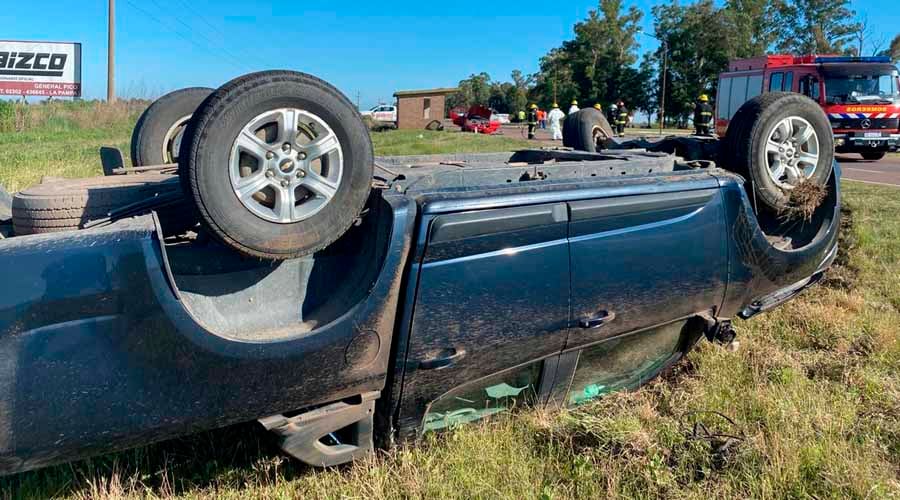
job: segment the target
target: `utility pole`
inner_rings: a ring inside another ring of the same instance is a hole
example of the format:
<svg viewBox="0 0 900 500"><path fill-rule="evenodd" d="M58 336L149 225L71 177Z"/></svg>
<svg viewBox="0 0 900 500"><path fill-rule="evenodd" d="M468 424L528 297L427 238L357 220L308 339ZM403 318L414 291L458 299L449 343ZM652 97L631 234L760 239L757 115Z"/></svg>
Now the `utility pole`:
<svg viewBox="0 0 900 500"><path fill-rule="evenodd" d="M663 133L665 114L665 106L667 66L668 46L667 42L664 38L662 41L663 45L663 60L662 83L661 105L660 112L660 123L659 125L660 135L664 134Z"/></svg>
<svg viewBox="0 0 900 500"><path fill-rule="evenodd" d="M360 110L361 110L360 105L361 96L361 92L359 91L357 91L356 99L357 109Z"/></svg>
<svg viewBox="0 0 900 500"><path fill-rule="evenodd" d="M116 101L114 72L115 70L115 0L108 0L108 66L107 89L107 102L112 103Z"/></svg>

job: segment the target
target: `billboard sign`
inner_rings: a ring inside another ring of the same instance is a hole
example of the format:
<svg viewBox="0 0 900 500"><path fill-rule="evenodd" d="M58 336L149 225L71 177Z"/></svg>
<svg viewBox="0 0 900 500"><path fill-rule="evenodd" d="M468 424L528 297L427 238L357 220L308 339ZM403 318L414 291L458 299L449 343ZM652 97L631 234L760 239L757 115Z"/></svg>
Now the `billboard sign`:
<svg viewBox="0 0 900 500"><path fill-rule="evenodd" d="M81 43L9 41L0 41L0 96L28 96L81 97Z"/></svg>

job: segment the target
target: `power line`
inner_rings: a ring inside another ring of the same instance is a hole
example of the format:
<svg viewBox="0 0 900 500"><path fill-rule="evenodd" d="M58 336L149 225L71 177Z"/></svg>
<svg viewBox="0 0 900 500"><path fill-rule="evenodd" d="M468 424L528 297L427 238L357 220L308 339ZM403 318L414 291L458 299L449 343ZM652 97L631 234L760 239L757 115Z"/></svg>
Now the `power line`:
<svg viewBox="0 0 900 500"><path fill-rule="evenodd" d="M196 9L186 0L179 0L177 1L193 14L192 19L195 18L201 21L212 30L215 34L219 36L224 40L228 39L229 35L209 21L205 15ZM257 61L261 58L261 53L248 54L244 49L238 48L236 52L241 61ZM277 64L273 66L281 67L283 65ZM250 68L254 71L259 68Z"/></svg>
<svg viewBox="0 0 900 500"><path fill-rule="evenodd" d="M131 0L125 0L130 6L158 24L182 39L201 49L206 50L215 55L219 55L213 52L211 48L200 44L194 40L184 35L175 28L174 28L143 8L137 5ZM238 65L230 61L236 70L243 71L243 69Z"/></svg>
<svg viewBox="0 0 900 500"><path fill-rule="evenodd" d="M203 14L197 11L190 3L185 0L178 0L183 6L193 14L194 14L193 18L199 19L210 28L224 39L228 36L222 31L220 30L205 18Z"/></svg>
<svg viewBox="0 0 900 500"><path fill-rule="evenodd" d="M179 17L175 16L174 19L190 33L198 35L206 42L208 47L211 48L217 45L215 42L195 28L187 23ZM240 65L243 65L245 60L235 55L223 46L218 46L216 50L221 50L222 53L231 58ZM157 0L149 0L161 11L166 13L167 9L158 3Z"/></svg>

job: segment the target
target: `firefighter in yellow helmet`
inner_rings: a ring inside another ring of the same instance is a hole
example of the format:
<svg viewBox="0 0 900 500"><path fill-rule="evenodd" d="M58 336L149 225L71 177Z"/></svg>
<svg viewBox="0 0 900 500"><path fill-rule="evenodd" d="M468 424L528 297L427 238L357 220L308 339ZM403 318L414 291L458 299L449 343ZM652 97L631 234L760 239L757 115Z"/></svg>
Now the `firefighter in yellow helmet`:
<svg viewBox="0 0 900 500"><path fill-rule="evenodd" d="M602 112L602 107L600 103L595 103L593 106L593 108L597 110Z"/></svg>
<svg viewBox="0 0 900 500"><path fill-rule="evenodd" d="M535 139L535 130L537 126L538 122L538 118L537 114L538 110L538 106L536 104L532 103L529 107L527 115L527 119L528 139Z"/></svg>
<svg viewBox="0 0 900 500"><path fill-rule="evenodd" d="M615 119L615 130L616 134L620 137L625 137L625 129L628 122L629 112L624 103L620 98L617 104L617 109Z"/></svg>
<svg viewBox="0 0 900 500"><path fill-rule="evenodd" d="M576 99L572 99L571 105L568 111L568 115L579 111L578 102Z"/></svg>
<svg viewBox="0 0 900 500"><path fill-rule="evenodd" d="M713 115L713 110L709 102L709 97L705 94L699 95L699 97L694 109L694 118L695 134L701 136L706 136L710 135L710 125Z"/></svg>

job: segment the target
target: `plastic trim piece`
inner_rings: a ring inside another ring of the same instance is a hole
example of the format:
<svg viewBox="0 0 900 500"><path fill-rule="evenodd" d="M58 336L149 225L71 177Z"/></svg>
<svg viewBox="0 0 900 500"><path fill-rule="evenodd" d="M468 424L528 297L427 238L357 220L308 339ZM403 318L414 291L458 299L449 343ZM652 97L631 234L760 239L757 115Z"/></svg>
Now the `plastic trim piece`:
<svg viewBox="0 0 900 500"><path fill-rule="evenodd" d="M489 234L508 232L538 226L564 222L568 221L567 206L562 203L557 204L529 206L441 216L436 218L431 229L432 234L430 241L435 243L459 240Z"/></svg>
<svg viewBox="0 0 900 500"><path fill-rule="evenodd" d="M600 217L605 217L678 208L692 207L705 205L717 191L715 188L694 191L652 194L569 202L572 222Z"/></svg>
<svg viewBox="0 0 900 500"><path fill-rule="evenodd" d="M361 394L359 403L337 402L291 417L280 414L258 419L265 428L279 437L279 447L287 454L309 465L321 467L329 467L350 462L374 451L373 439L374 403L380 396L379 390ZM322 438L351 426L349 442L330 445L323 443Z"/></svg>

